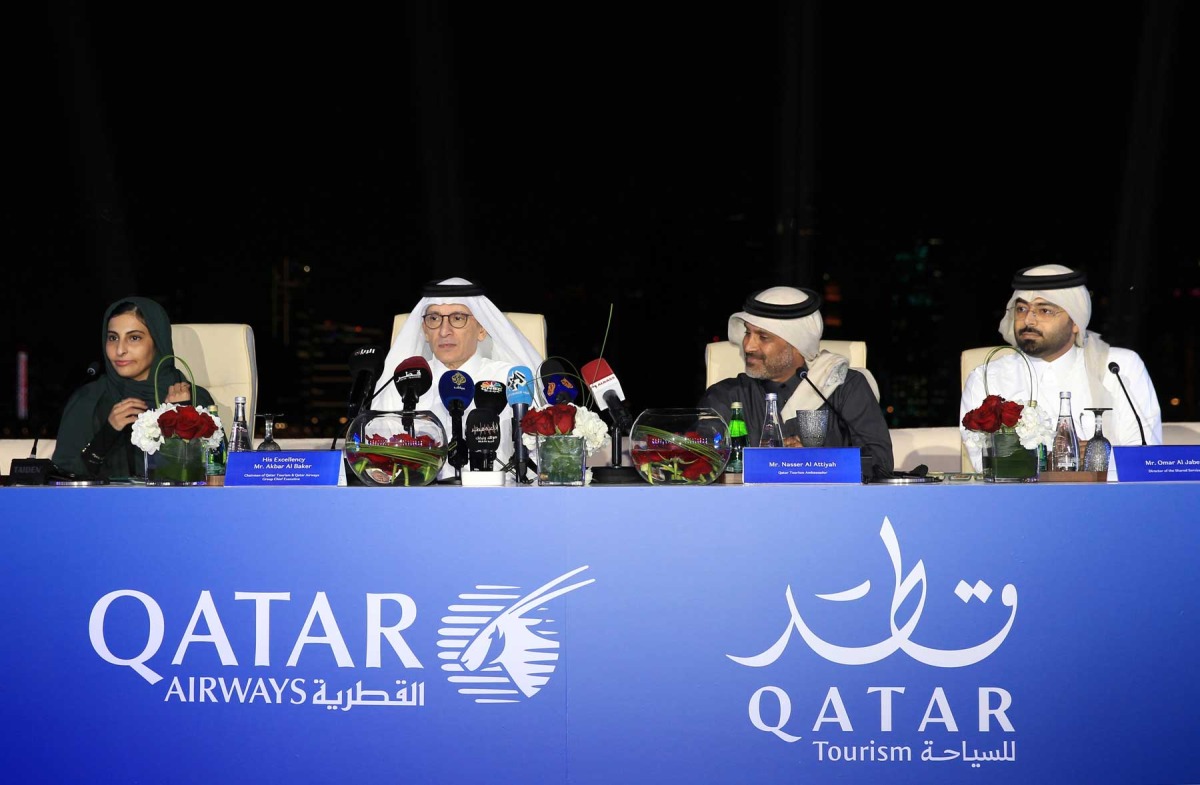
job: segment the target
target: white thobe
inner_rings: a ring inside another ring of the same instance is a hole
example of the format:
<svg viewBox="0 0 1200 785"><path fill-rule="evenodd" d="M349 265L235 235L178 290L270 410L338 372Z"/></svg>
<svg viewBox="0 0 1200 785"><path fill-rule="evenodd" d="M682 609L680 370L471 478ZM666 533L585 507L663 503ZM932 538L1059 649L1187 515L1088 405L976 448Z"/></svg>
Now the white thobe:
<svg viewBox="0 0 1200 785"><path fill-rule="evenodd" d="M1061 392L1071 392L1071 408L1080 440L1091 438L1092 430L1082 431L1079 418L1086 408L1101 405L1111 406L1112 410L1104 414L1103 433L1114 446L1140 445L1142 441L1137 422L1115 375L1104 370L1103 387L1109 394L1110 402L1094 403L1086 372L1083 350L1073 345L1064 355L1050 362L1026 355L1030 367L1015 352L997 353L988 366L986 394L981 366L970 373L966 382L960 403L959 430L965 435L961 422L967 412L979 406L987 393L999 395L1007 400L1027 401L1030 397L1030 368L1036 383L1036 401L1056 418L1059 410ZM1121 377L1141 419L1147 445L1162 444L1161 411L1153 384L1141 358L1132 350L1110 347L1107 360L1119 364ZM976 471L981 471L981 449L963 439Z"/></svg>

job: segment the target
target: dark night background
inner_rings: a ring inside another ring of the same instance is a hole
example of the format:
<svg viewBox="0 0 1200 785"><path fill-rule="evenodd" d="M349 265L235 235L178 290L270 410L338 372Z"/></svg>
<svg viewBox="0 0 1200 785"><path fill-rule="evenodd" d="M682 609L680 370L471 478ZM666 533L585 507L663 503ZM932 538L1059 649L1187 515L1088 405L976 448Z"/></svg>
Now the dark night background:
<svg viewBox="0 0 1200 785"><path fill-rule="evenodd" d="M550 352L581 364L598 355L611 302L614 312L606 353L633 407L692 404L703 389L703 351L749 291L779 283L807 285L826 295L826 337L865 340L892 427L955 424L959 391L958 352L999 341L995 330L1015 269L1053 261L1088 270L1096 304L1091 328L1144 356L1159 393L1165 420L1199 420L1195 357L1200 298L1197 125L1199 7L1171 1L1075 7L865 5L825 2L694 6L421 3L314 10L86 3L37 4L8 21L6 193L0 229L7 269L0 295L0 428L3 436L55 431L60 408L90 360L100 359L99 321L106 303L133 292L160 299L176 321L247 321L257 333L261 411L287 412L290 435L332 434L349 392L348 355L361 342L386 344L393 314L411 309L423 281L458 274L481 280L502 309L546 313ZM31 414L19 422L14 403L16 351L30 352Z"/></svg>

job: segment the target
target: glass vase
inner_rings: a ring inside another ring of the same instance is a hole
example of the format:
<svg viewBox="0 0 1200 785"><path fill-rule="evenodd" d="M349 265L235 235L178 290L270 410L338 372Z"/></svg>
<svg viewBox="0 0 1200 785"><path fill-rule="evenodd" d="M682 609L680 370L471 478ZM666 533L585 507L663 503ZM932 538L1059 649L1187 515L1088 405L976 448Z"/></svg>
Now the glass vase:
<svg viewBox="0 0 1200 785"><path fill-rule="evenodd" d="M205 463L207 448L202 438L194 438L187 440L175 436L165 439L154 454L146 454L146 485L169 486L200 485L208 484Z"/></svg>
<svg viewBox="0 0 1200 785"><path fill-rule="evenodd" d="M583 486L585 481L587 451L585 439L581 436L559 435L544 436L538 435L537 444L538 486Z"/></svg>
<svg viewBox="0 0 1200 785"><path fill-rule="evenodd" d="M1022 447L1018 434L1014 432L996 432L989 435L982 451L983 474L985 482L1004 483L1025 483L1038 481L1038 451Z"/></svg>
<svg viewBox="0 0 1200 785"><path fill-rule="evenodd" d="M379 411L369 410L360 413L348 426L343 452L348 467L365 485L379 487L404 487L425 486L435 481L447 458L445 430L436 415L428 411Z"/></svg>
<svg viewBox="0 0 1200 785"><path fill-rule="evenodd" d="M727 424L715 410L704 408L652 409L644 410L634 423L630 439L632 460L642 479L652 484L683 484L702 485L714 482L724 469L730 457L731 447Z"/></svg>

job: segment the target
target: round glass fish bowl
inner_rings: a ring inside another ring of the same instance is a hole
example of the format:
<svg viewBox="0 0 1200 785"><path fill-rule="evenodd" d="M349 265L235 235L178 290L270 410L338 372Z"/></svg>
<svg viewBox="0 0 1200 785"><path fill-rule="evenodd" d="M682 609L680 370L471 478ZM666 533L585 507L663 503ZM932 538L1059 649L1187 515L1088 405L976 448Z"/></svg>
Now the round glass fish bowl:
<svg viewBox="0 0 1200 785"><path fill-rule="evenodd" d="M349 468L365 485L380 487L403 487L424 486L434 482L447 459L447 442L445 430L436 415L429 411L379 411L369 410L359 414L349 426L346 434L343 454Z"/></svg>
<svg viewBox="0 0 1200 785"><path fill-rule="evenodd" d="M711 483L719 477L729 459L731 448L727 423L716 411L706 408L652 408L644 411L636 420L631 431L631 454L634 465L642 479L652 484L675 485L702 485Z"/></svg>

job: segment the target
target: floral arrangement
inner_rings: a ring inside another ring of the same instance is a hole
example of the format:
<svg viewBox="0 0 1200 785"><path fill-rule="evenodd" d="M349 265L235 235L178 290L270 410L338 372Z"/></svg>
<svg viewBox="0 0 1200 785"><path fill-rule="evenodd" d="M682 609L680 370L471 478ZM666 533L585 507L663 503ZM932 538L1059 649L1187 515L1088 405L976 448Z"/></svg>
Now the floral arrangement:
<svg viewBox="0 0 1200 785"><path fill-rule="evenodd" d="M1008 401L997 395L988 395L978 407L968 412L962 419L962 425L967 430L966 439L976 446L985 446L989 434L1000 433L1016 433L1023 448L1035 449L1040 445L1050 446L1053 440L1054 423L1048 412L1036 406L1031 406L1019 401Z"/></svg>
<svg viewBox="0 0 1200 785"><path fill-rule="evenodd" d="M712 441L696 431L688 431L681 434L640 425L636 430L635 445L631 452L633 462L649 483L664 482L702 484L714 481L728 458L729 448L727 442L722 450L713 446Z"/></svg>
<svg viewBox="0 0 1200 785"><path fill-rule="evenodd" d="M429 434L411 435L405 432L386 437L376 433L368 435L364 443L348 443L345 448L346 458L356 473L379 485L397 485L402 478L403 485L427 485L435 479L446 459L447 449Z"/></svg>
<svg viewBox="0 0 1200 785"><path fill-rule="evenodd" d="M537 435L546 436L564 435L582 437L585 441L588 454L609 444L608 428L600 416L588 409L579 407L571 403L558 403L538 409L530 409L522 420L523 442L529 450L537 450Z"/></svg>
<svg viewBox="0 0 1200 785"><path fill-rule="evenodd" d="M148 455L156 454L167 439L179 439L189 443L192 439L203 439L206 449L214 449L220 446L223 435L223 428L219 417L193 405L179 405L171 403L163 403L158 408L142 412L133 424L131 438L132 444Z"/></svg>

